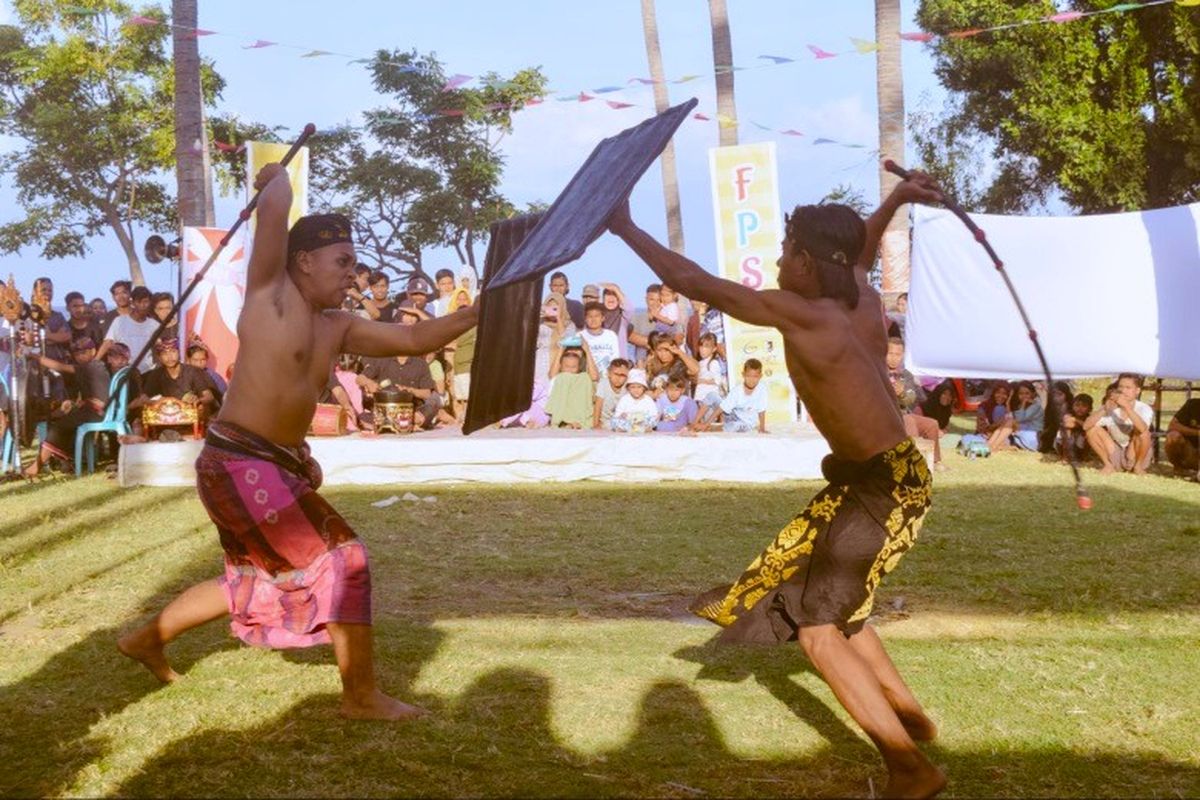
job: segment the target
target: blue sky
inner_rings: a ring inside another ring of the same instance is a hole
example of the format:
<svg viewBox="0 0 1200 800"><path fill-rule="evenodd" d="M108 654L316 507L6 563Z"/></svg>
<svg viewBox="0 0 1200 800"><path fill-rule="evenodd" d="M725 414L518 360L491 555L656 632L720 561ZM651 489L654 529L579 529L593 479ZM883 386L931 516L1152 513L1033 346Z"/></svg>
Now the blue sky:
<svg viewBox="0 0 1200 800"><path fill-rule="evenodd" d="M300 50L273 47L248 51L243 45L258 38L301 47L370 55L378 48L409 48L435 52L451 73L511 72L529 65L541 66L554 89L579 91L620 83L648 74L638 0L609 0L603 3L568 3L533 0L501 4L491 0L427 3L363 0L334 6L314 0L262 0L252 3L200 0L200 27L236 35L201 38L201 54L213 60L228 84L220 105L246 119L296 128L311 120L319 127L361 122L361 111L381 105L365 70L336 57L300 59ZM735 64L757 66L760 53L796 57L797 63L736 73L736 92L741 142L777 141L782 206L816 201L838 183L854 185L873 201L878 191L877 166L869 151L877 147L874 55L855 55L848 37L874 39L873 0L728 0ZM640 105L617 112L600 103L546 103L517 114L514 133L503 142L507 163L502 189L514 202L552 201L597 142L649 116L653 101L649 86L603 96ZM658 0L658 25L667 75L706 74L705 78L670 87L672 103L698 96L703 110L715 112L708 5L700 0ZM711 268L716 257L707 151L717 143L716 123L687 122L675 138L688 256ZM91 253L82 259L42 260L34 246L17 255L0 256L0 275L14 274L24 293L38 274L53 276L60 297L71 288L107 298L107 286L128 269L114 236L91 239ZM584 282L615 281L637 298L653 275L613 237L603 237L569 270L575 295ZM932 62L921 45L905 43L903 53L907 107L940 106L943 95L932 75ZM648 231L666 239L660 177L657 166L645 175L632 196L633 215ZM173 273L167 264L144 265L151 288L173 289ZM0 220L13 220L20 212L11 186L0 185ZM230 224L244 199L218 199L218 224ZM458 265L453 252L428 251L426 268ZM866 151L812 145L819 136L864 144ZM849 55L816 62L806 50L809 43ZM777 129L804 131L803 139L767 133L746 124L750 119ZM912 29L916 0L903 0L904 29ZM9 1L0 0L0 22L12 21Z"/></svg>

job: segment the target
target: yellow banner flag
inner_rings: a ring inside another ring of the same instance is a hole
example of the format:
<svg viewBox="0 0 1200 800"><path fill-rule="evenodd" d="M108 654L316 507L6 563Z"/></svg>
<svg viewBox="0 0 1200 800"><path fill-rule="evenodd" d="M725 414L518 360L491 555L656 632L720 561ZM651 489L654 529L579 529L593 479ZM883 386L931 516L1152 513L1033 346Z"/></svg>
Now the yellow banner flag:
<svg viewBox="0 0 1200 800"><path fill-rule="evenodd" d="M753 144L710 149L710 161L718 259L721 277L757 290L777 287L777 259L784 234L778 194L775 143L765 142ZM730 391L740 385L740 378L745 362L753 357L763 364L763 382L768 388L768 422L795 422L797 414L796 396L785 363L782 336L776 329L754 326L725 315L724 320Z"/></svg>
<svg viewBox="0 0 1200 800"><path fill-rule="evenodd" d="M287 168L293 192L293 200L288 222L289 228L302 216L308 213L309 149L303 146L289 164ZM282 161L291 146L290 144L250 141L246 143L247 163L247 200L254 195L254 180L259 171L267 164ZM256 219L256 214L249 221L252 230Z"/></svg>
<svg viewBox="0 0 1200 800"><path fill-rule="evenodd" d="M877 51L880 48L877 42L850 37L850 40L858 53L863 54Z"/></svg>

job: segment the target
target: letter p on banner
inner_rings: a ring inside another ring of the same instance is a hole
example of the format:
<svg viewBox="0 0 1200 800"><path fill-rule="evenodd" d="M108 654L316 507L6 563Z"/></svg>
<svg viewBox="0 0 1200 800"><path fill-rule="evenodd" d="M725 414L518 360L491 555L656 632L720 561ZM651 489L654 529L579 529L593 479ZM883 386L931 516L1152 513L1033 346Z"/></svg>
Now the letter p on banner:
<svg viewBox="0 0 1200 800"><path fill-rule="evenodd" d="M782 216L779 202L775 146L773 142L710 149L710 169L720 276L753 289L775 289L778 284L777 261L783 236ZM725 315L724 324L731 387L737 384L745 360L752 357L760 360L764 367L763 382L768 386L769 402L767 415L769 423L790 423L797 419L797 402L784 359L782 336L777 331L749 325Z"/></svg>

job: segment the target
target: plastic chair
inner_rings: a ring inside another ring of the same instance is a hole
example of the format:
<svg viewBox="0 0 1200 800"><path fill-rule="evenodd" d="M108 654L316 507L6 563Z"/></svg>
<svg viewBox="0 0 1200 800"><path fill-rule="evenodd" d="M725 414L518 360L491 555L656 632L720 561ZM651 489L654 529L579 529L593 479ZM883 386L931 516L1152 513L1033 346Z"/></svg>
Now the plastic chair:
<svg viewBox="0 0 1200 800"><path fill-rule="evenodd" d="M2 455L0 455L0 471L6 471L12 464L14 455L13 450L15 443L11 428L7 428L3 434L2 447ZM38 423L35 427L35 434L39 450L46 438L48 430L48 423L44 421Z"/></svg>
<svg viewBox="0 0 1200 800"><path fill-rule="evenodd" d="M77 430L74 459L76 476L82 476L82 459L86 445L89 474L95 471L96 451L96 442L98 437L88 438L94 434L112 432L120 435L129 433L130 429L126 419L127 413L128 381L122 384L118 393L117 384L129 367L124 367L112 376L110 383L110 395L116 391L116 400L109 405L105 417L101 421L81 424Z"/></svg>

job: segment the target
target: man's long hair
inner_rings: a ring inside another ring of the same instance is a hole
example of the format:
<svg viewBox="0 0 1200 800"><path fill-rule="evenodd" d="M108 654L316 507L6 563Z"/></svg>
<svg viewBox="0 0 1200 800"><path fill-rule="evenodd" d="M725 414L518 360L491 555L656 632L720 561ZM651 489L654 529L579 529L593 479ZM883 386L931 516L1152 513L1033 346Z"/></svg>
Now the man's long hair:
<svg viewBox="0 0 1200 800"><path fill-rule="evenodd" d="M785 216L786 234L792 245L794 254L807 252L816 265L821 296L843 301L851 309L857 308L860 292L853 272L865 244L866 230L864 222L852 208L840 204L798 205L790 215Z"/></svg>

